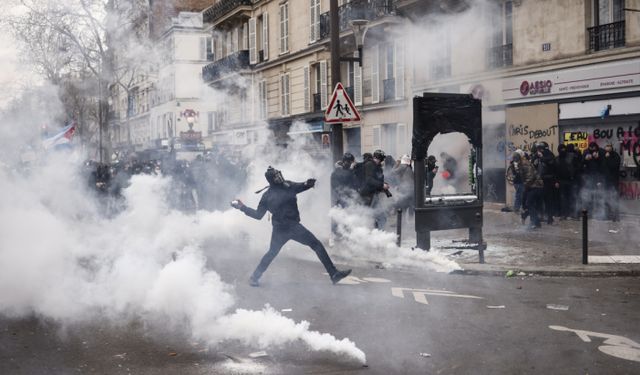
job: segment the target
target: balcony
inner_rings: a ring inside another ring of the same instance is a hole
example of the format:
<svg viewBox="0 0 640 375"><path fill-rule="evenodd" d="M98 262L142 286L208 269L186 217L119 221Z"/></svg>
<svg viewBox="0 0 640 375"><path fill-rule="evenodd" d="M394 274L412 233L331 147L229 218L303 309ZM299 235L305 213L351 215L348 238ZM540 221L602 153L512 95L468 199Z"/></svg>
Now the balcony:
<svg viewBox="0 0 640 375"><path fill-rule="evenodd" d="M396 99L395 84L395 78L389 78L391 79L387 79L383 80L383 101L391 101Z"/></svg>
<svg viewBox="0 0 640 375"><path fill-rule="evenodd" d="M203 21L206 23L216 24L225 19L237 14L246 12L248 17L250 17L250 13L252 6L252 0L220 0L212 6L206 9L203 14Z"/></svg>
<svg viewBox="0 0 640 375"><path fill-rule="evenodd" d="M224 75L233 72L237 72L244 69L248 69L250 67L249 62L249 50L242 50L207 65L202 68L202 75L204 82L210 82L218 79Z"/></svg>
<svg viewBox="0 0 640 375"><path fill-rule="evenodd" d="M505 67L512 66L513 62L513 44L507 44L490 48L488 51L488 64L490 68L501 68Z"/></svg>
<svg viewBox="0 0 640 375"><path fill-rule="evenodd" d="M321 103L321 94L319 93L314 93L313 96L313 109L312 107L313 112L318 112L322 110Z"/></svg>
<svg viewBox="0 0 640 375"><path fill-rule="evenodd" d="M395 14L395 0L354 0L339 7L338 11L339 15L339 25L340 33L349 29L349 22L358 19L363 19L371 21L381 18L385 16ZM320 15L320 39L328 38L330 31L330 20L329 11Z"/></svg>
<svg viewBox="0 0 640 375"><path fill-rule="evenodd" d="M625 46L625 21L616 22L592 27L587 29L589 34L589 52L595 52L608 49L621 47Z"/></svg>

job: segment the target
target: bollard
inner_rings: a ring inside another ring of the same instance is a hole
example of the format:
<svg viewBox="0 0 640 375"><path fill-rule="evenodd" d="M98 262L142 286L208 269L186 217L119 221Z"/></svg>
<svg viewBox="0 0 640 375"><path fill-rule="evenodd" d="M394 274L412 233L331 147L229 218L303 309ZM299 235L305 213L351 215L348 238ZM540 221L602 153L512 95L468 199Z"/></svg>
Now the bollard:
<svg viewBox="0 0 640 375"><path fill-rule="evenodd" d="M399 248L401 246L401 242L402 222L402 209L398 208L400 209L397 209L397 216L396 235L396 243Z"/></svg>
<svg viewBox="0 0 640 375"><path fill-rule="evenodd" d="M582 264L588 264L588 212L585 208L582 211Z"/></svg>

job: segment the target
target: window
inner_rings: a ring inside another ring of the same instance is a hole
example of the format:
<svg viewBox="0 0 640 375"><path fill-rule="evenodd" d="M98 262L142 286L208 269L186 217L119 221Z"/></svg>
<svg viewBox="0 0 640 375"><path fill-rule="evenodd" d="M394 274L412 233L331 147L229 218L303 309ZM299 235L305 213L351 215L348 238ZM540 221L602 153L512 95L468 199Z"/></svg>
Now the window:
<svg viewBox="0 0 640 375"><path fill-rule="evenodd" d="M280 79L281 85L280 83L281 89L281 113L284 117L290 114L290 93L289 78L289 74L285 74L281 75Z"/></svg>
<svg viewBox="0 0 640 375"><path fill-rule="evenodd" d="M256 23L257 18L251 18L248 23L249 41L249 56L250 64L257 64L257 46Z"/></svg>
<svg viewBox="0 0 640 375"><path fill-rule="evenodd" d="M620 21L624 21L624 0L593 0L593 26L603 25Z"/></svg>
<svg viewBox="0 0 640 375"><path fill-rule="evenodd" d="M320 0L310 0L310 42L316 42L320 37Z"/></svg>
<svg viewBox="0 0 640 375"><path fill-rule="evenodd" d="M490 43L491 47L489 50L488 61L489 68L498 68L512 65L513 35L513 1L504 1L499 6L491 21L493 25L497 25L494 30Z"/></svg>
<svg viewBox="0 0 640 375"><path fill-rule="evenodd" d="M269 25L269 20L268 13L264 12L262 16L262 45L263 57L262 55L263 60L268 60L269 56L269 31L268 33Z"/></svg>
<svg viewBox="0 0 640 375"><path fill-rule="evenodd" d="M280 4L280 53L287 53L289 50L288 40L289 30L289 12L288 3Z"/></svg>
<svg viewBox="0 0 640 375"><path fill-rule="evenodd" d="M266 82L267 81L263 80L258 82L258 96L259 114L259 118L263 120L267 118L267 113L268 103Z"/></svg>
<svg viewBox="0 0 640 375"><path fill-rule="evenodd" d="M382 147L380 146L381 140L381 131L380 126L374 126L372 130L373 130L373 147L374 149L378 149Z"/></svg>

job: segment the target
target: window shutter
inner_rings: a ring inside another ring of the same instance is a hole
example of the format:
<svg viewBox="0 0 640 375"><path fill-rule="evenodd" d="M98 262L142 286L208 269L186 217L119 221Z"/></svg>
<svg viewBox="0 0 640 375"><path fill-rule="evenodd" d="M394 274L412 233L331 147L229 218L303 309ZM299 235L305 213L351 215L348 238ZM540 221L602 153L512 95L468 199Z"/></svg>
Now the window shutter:
<svg viewBox="0 0 640 375"><path fill-rule="evenodd" d="M288 3L280 5L280 53L284 53L288 52L288 11Z"/></svg>
<svg viewBox="0 0 640 375"><path fill-rule="evenodd" d="M217 34L214 39L215 41L215 57L216 59L220 59L223 57L222 52L222 44L221 35L219 34Z"/></svg>
<svg viewBox="0 0 640 375"><path fill-rule="evenodd" d="M206 60L206 50L207 50L206 46L207 38L205 37L200 37L200 60Z"/></svg>
<svg viewBox="0 0 640 375"><path fill-rule="evenodd" d="M238 51L239 49L239 27L237 27L233 29L232 40L232 49L234 53Z"/></svg>
<svg viewBox="0 0 640 375"><path fill-rule="evenodd" d="M328 99L327 96L328 95L327 90L327 65L326 61L320 61L320 90L321 104L321 108L324 109L326 108Z"/></svg>
<svg viewBox="0 0 640 375"><path fill-rule="evenodd" d="M245 22L243 25L242 34L242 50L247 50L248 48L248 23Z"/></svg>
<svg viewBox="0 0 640 375"><path fill-rule="evenodd" d="M354 63L354 84L353 82L354 104L357 105L362 105L362 68L359 64L357 67ZM356 51L354 55L356 57L358 57L358 52Z"/></svg>
<svg viewBox="0 0 640 375"><path fill-rule="evenodd" d="M249 33L249 56L250 64L254 64L257 62L256 43L256 18L250 18L248 23Z"/></svg>
<svg viewBox="0 0 640 375"><path fill-rule="evenodd" d="M284 19L285 15L284 8L284 4L280 6L280 10L279 14L280 18L280 41L279 52L282 53L285 51L284 46Z"/></svg>
<svg viewBox="0 0 640 375"><path fill-rule="evenodd" d="M319 38L319 30L320 8L320 0L310 0L310 42L316 42Z"/></svg>
<svg viewBox="0 0 640 375"><path fill-rule="evenodd" d="M372 55L371 81L372 103L379 103L380 99L380 89L379 84L380 86L379 73L379 47L377 44L372 50Z"/></svg>
<svg viewBox="0 0 640 375"><path fill-rule="evenodd" d="M396 41L395 46L395 54L394 52L395 60L394 66L395 70L395 87L396 99L400 99L404 98L404 93L405 87L404 83L405 79L405 56L404 45L401 41Z"/></svg>
<svg viewBox="0 0 640 375"><path fill-rule="evenodd" d="M303 66L303 73L304 85L303 89L304 93L304 111L302 112L310 112L310 87L309 66L305 66L304 68Z"/></svg>
<svg viewBox="0 0 640 375"><path fill-rule="evenodd" d="M268 28L269 30L268 14L269 13L265 12L263 14L263 57L266 61L269 57L269 35Z"/></svg>
<svg viewBox="0 0 640 375"><path fill-rule="evenodd" d="M262 119L267 119L268 107L267 87L265 79L261 82L262 84L262 104L261 102L262 108Z"/></svg>

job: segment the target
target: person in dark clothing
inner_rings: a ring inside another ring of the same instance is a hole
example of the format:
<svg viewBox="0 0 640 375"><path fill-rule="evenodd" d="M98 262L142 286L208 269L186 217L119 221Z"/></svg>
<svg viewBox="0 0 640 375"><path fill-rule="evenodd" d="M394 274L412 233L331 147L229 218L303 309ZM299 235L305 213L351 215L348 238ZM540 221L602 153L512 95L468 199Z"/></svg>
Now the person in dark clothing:
<svg viewBox="0 0 640 375"><path fill-rule="evenodd" d="M390 198L389 186L384 179L384 173L382 168L382 164L385 160L386 156L383 150L376 150L370 158L366 158L363 163L364 173L363 183L360 187L359 193L364 204L371 207L376 207L379 201L375 199L378 193L383 192ZM381 211L377 213L375 220L375 227L378 229L384 230L386 222L386 213Z"/></svg>
<svg viewBox="0 0 640 375"><path fill-rule="evenodd" d="M523 202L523 198L524 186L522 176L522 161L524 152L519 149L513 153L512 158L506 173L506 178L508 182L514 186L514 203L513 208L515 213L519 213L521 208L524 206Z"/></svg>
<svg viewBox="0 0 640 375"><path fill-rule="evenodd" d="M384 180L384 173L382 168L382 164L386 157L385 153L381 150L377 150L372 154L364 154L363 159L364 175L362 184L359 189L360 195L365 205L372 206L374 196L379 192L388 191L389 185Z"/></svg>
<svg viewBox="0 0 640 375"><path fill-rule="evenodd" d="M618 222L619 211L618 207L619 193L618 189L619 187L620 168L621 160L620 155L614 150L612 144L607 144L604 149L603 170L604 196L604 203L606 218Z"/></svg>
<svg viewBox="0 0 640 375"><path fill-rule="evenodd" d="M250 217L260 220L268 210L272 215L272 222L273 228L270 247L249 279L251 286L259 286L259 279L278 254L284 244L290 240L309 246L316 254L324 266L334 284L349 275L352 270L339 271L334 265L321 242L307 229L301 224L296 195L315 186L316 179L309 179L303 183L293 182L285 180L279 170L269 167L264 175L269 183L268 189L262 196L256 210L245 205L239 200L235 200L231 203L234 208L238 209Z"/></svg>
<svg viewBox="0 0 640 375"><path fill-rule="evenodd" d="M556 175L559 187L559 214L561 220L566 220L569 216L573 216L572 201L574 200L573 195L573 188L577 175L576 160L577 156L575 153L567 151L567 145L561 144L557 147L558 155L556 158Z"/></svg>
<svg viewBox="0 0 640 375"><path fill-rule="evenodd" d="M547 219L547 224L553 224L553 217L556 211L555 196L556 190L559 186L556 179L555 161L555 157L546 142L541 142L536 145L536 152L533 160L533 164L543 182L543 195L544 209Z"/></svg>
<svg viewBox="0 0 640 375"><path fill-rule="evenodd" d="M569 204L570 216L575 219L579 219L581 209L580 188L582 179L583 167L583 162L581 153L575 149L575 144L568 144L566 150L568 155L572 155L571 159L573 164L574 177L570 187L570 200Z"/></svg>
<svg viewBox="0 0 640 375"><path fill-rule="evenodd" d="M331 182L332 204L342 207L346 207L351 199L352 199L357 188L357 183L355 175L352 169L352 166L355 161L355 157L350 153L346 152L343 156L342 160L336 164L336 167L331 175Z"/></svg>
<svg viewBox="0 0 640 375"><path fill-rule="evenodd" d="M525 208L522 214L523 224L527 216L530 216L531 223L530 228L540 228L540 219L539 215L542 204L543 188L544 184L537 171L530 161L525 158L521 158L521 168L522 178L524 183L526 200Z"/></svg>
<svg viewBox="0 0 640 375"><path fill-rule="evenodd" d="M427 158L426 167L425 184L426 182L426 196L430 196L433 188L433 184L439 168L436 164L437 162L436 157L430 154Z"/></svg>
<svg viewBox="0 0 640 375"><path fill-rule="evenodd" d="M600 191L602 188L602 170L603 172L602 162L604 158L604 153L595 142L591 142L587 150L585 150L583 159L584 167L581 195L584 208L593 213L595 211L599 208L599 199L598 197L602 195Z"/></svg>

